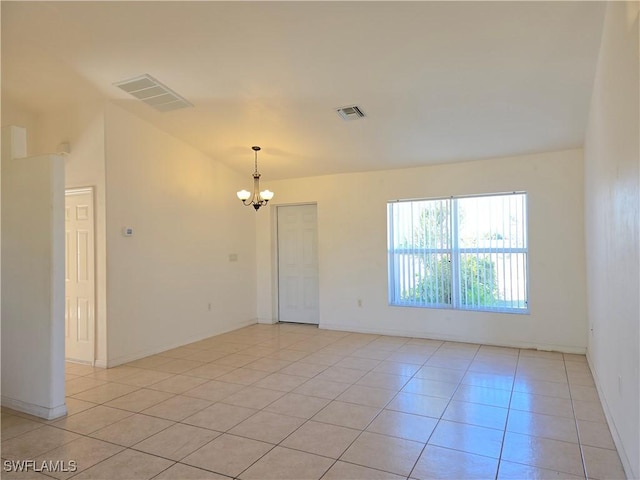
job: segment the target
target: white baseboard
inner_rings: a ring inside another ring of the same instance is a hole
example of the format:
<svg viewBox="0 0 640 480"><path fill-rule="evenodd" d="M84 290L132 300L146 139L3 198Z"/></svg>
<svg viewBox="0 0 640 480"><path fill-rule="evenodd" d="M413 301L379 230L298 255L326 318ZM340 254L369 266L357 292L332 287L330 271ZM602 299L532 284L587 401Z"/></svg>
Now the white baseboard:
<svg viewBox="0 0 640 480"><path fill-rule="evenodd" d="M633 469L623 442L617 428L615 421L608 404L606 398L603 393L599 379L596 371L593 367L591 359L589 355L587 355L588 364L591 371L601 404L603 408L604 414L615 445L617 450L627 478L630 479L635 479L640 478L640 472L636 472L635 477L634 474Z"/></svg>
<svg viewBox="0 0 640 480"><path fill-rule="evenodd" d="M257 323L262 324L274 324L278 322L278 320L277 319L269 318L258 318L257 321Z"/></svg>
<svg viewBox="0 0 640 480"><path fill-rule="evenodd" d="M65 358L65 362L82 365L85 365L94 366L95 362L89 361L81 360L70 358Z"/></svg>
<svg viewBox="0 0 640 480"><path fill-rule="evenodd" d="M236 324L211 332L190 338L184 341L182 341L141 351L134 354L117 357L107 360L106 364L106 368L111 368L140 359L152 355L183 346L218 335L256 324L258 319L253 318ZM99 366L97 361L95 366Z"/></svg>
<svg viewBox="0 0 640 480"><path fill-rule="evenodd" d="M66 403L55 407L46 407L38 405L7 397L3 395L1 398L1 402L2 406L24 413L48 420L52 420L66 415L67 413Z"/></svg>
<svg viewBox="0 0 640 480"><path fill-rule="evenodd" d="M398 329L388 329L368 328L354 327L341 324L329 323L321 321L319 328L323 329L344 331L360 333L419 338L426 338L436 340L489 345L514 348L533 349L545 351L553 351L574 354L586 354L586 347L582 347L548 344L537 344L526 342L507 342L501 343L495 342L485 339L473 339L457 335L435 334L434 333L413 331Z"/></svg>

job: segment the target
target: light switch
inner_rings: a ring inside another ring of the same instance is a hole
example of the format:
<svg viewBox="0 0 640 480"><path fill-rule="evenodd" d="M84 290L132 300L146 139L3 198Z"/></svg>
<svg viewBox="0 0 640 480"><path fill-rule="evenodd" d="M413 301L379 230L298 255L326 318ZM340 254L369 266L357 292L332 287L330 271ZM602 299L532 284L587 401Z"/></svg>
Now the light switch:
<svg viewBox="0 0 640 480"><path fill-rule="evenodd" d="M238 255L236 254L229 254L229 262L237 262L238 260Z"/></svg>
<svg viewBox="0 0 640 480"><path fill-rule="evenodd" d="M128 237L134 236L133 235L133 228L131 227L123 227L122 232L123 236Z"/></svg>

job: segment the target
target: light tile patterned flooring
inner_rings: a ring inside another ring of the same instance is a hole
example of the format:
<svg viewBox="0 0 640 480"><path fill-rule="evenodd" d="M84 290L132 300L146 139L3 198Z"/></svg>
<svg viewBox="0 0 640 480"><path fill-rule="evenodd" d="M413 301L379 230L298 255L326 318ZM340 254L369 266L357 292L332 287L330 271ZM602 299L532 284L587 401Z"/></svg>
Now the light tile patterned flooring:
<svg viewBox="0 0 640 480"><path fill-rule="evenodd" d="M367 479L472 479L589 478L605 480L625 478L584 356L458 343L321 330L309 325L254 325L107 370L67 364L68 417L50 422L2 409L2 458L9 460L76 460L77 473L20 474L3 472L2 478L147 479Z"/></svg>

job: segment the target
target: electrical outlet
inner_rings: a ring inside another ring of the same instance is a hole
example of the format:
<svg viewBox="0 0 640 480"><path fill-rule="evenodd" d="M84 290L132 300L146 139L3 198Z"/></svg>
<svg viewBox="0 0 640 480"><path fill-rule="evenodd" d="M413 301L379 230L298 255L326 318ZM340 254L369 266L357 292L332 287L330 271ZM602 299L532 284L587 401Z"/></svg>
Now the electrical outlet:
<svg viewBox="0 0 640 480"><path fill-rule="evenodd" d="M363 306L363 302L362 299L358 299L357 301L358 307L362 307Z"/></svg>
<svg viewBox="0 0 640 480"><path fill-rule="evenodd" d="M208 311L211 311L212 309L212 304L210 301L208 304Z"/></svg>

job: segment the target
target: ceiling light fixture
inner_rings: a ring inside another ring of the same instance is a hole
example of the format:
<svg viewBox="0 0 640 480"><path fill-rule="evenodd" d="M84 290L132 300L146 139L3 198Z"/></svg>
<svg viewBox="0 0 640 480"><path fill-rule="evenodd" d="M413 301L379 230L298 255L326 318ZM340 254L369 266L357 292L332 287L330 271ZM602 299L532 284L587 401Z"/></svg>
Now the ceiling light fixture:
<svg viewBox="0 0 640 480"><path fill-rule="evenodd" d="M257 152L262 149L258 146L253 146L252 149L255 154L255 170L253 174L254 184L252 193L246 190L237 191L237 196L245 206L253 206L256 211L262 206L266 205L273 197L274 193L268 190L259 191L259 185L260 173L258 173L257 162Z"/></svg>

